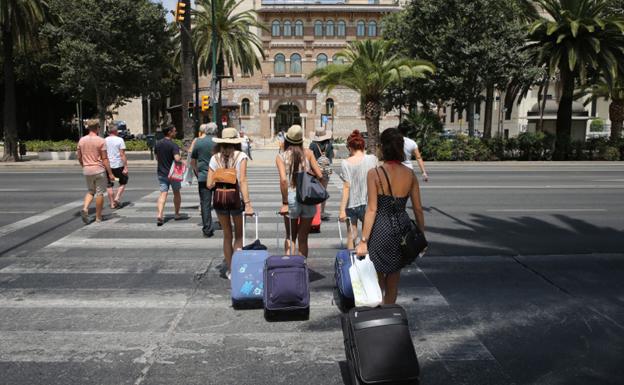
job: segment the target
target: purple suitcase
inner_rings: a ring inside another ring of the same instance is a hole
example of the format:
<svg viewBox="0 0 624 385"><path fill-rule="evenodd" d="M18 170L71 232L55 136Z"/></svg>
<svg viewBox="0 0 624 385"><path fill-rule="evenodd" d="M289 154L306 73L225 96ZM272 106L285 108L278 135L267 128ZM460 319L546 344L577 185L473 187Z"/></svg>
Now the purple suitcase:
<svg viewBox="0 0 624 385"><path fill-rule="evenodd" d="M293 256L271 256L266 259L264 273L264 302L265 318L268 320L274 320L283 317L289 318L293 317L307 319L309 315L310 294L309 289L309 274L306 262L305 257L292 255Z"/></svg>

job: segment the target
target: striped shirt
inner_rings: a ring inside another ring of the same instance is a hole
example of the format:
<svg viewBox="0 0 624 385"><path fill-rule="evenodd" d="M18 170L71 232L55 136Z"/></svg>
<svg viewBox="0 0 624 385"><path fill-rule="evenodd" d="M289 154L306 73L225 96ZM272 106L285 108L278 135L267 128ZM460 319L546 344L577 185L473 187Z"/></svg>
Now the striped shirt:
<svg viewBox="0 0 624 385"><path fill-rule="evenodd" d="M353 164L344 159L341 164L343 180L349 183L349 200L346 208L352 208L367 204L367 175L369 170L376 167L378 164L378 160L376 156L366 154L360 162Z"/></svg>

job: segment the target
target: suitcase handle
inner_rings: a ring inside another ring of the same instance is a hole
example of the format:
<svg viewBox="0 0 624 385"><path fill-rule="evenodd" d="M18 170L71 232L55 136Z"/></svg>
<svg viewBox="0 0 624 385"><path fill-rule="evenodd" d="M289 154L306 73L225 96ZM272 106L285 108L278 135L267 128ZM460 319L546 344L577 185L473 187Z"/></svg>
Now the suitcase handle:
<svg viewBox="0 0 624 385"><path fill-rule="evenodd" d="M292 227L291 218L290 218L288 213L287 212L284 216L279 212L277 212L278 217L281 217L288 218L287 222L288 224L288 232L291 233L291 237L292 239ZM279 240L279 230L280 222L278 221L276 225L276 246L279 250L280 249ZM291 239L289 239L290 243L290 253L291 255L295 255L293 246L296 246L298 238L296 236L295 238L295 243L294 241L293 243Z"/></svg>
<svg viewBox="0 0 624 385"><path fill-rule="evenodd" d="M246 217L249 216L244 214L246 213L243 213L242 218L242 245L245 246L245 242L246 232L245 228L246 222ZM258 214L254 213L250 216L254 217L255 221L255 240L259 239L258 232Z"/></svg>
<svg viewBox="0 0 624 385"><path fill-rule="evenodd" d="M353 328L356 330L392 325L408 325L408 322L405 318L392 318L378 319L354 323Z"/></svg>
<svg viewBox="0 0 624 385"><path fill-rule="evenodd" d="M341 222L338 218L338 229L340 240L340 248L343 249L344 249L344 242L342 233L341 228ZM348 229L347 233L348 233L351 223L350 218L347 216L345 220L345 224L346 223L348 227L346 228Z"/></svg>

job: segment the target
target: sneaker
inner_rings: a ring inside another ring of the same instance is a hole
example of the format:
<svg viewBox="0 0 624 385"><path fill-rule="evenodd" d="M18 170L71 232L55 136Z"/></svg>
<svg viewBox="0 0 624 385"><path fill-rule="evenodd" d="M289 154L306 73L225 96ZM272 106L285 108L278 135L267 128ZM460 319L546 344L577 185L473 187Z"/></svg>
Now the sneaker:
<svg viewBox="0 0 624 385"><path fill-rule="evenodd" d="M214 231L210 231L208 232L203 232L204 239L205 238L209 238L214 236Z"/></svg>
<svg viewBox="0 0 624 385"><path fill-rule="evenodd" d="M231 273L232 272L228 271L226 272L226 276L228 280L231 280Z"/></svg>
<svg viewBox="0 0 624 385"><path fill-rule="evenodd" d="M85 225L90 223L89 215L87 211L83 210L81 210L80 213L81 218Z"/></svg>

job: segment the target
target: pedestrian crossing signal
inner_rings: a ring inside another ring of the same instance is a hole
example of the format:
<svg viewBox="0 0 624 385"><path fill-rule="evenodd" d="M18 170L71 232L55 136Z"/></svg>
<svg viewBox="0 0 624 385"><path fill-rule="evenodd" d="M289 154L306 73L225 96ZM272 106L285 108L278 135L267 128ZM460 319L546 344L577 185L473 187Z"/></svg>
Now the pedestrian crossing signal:
<svg viewBox="0 0 624 385"><path fill-rule="evenodd" d="M184 1L179 1L177 4L176 13L175 18L177 22L182 22L185 20L186 8L186 2Z"/></svg>
<svg viewBox="0 0 624 385"><path fill-rule="evenodd" d="M205 111L207 111L209 108L209 96L207 95L203 95L202 97L201 108L202 112Z"/></svg>

